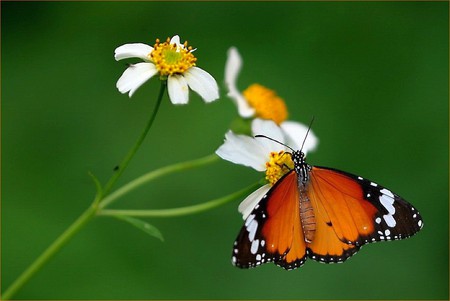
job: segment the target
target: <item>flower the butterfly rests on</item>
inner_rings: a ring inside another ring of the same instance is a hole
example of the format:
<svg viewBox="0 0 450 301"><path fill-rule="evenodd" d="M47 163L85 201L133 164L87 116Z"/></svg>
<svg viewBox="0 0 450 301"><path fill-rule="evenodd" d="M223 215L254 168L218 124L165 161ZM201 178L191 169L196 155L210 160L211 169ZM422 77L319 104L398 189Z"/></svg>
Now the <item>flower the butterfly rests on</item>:
<svg viewBox="0 0 450 301"><path fill-rule="evenodd" d="M164 80L167 79L168 94L170 99L173 104L187 104L189 96L189 88L195 91L203 98L205 102L210 102L219 98L218 87L216 82L210 74L202 69L196 67L196 58L192 53L197 49L192 49L186 42L181 45L179 36L176 35L170 39L168 37L165 42L161 42L157 39L154 47L141 43L133 43L123 45L115 49L115 60L120 60L130 58L141 58L144 62L132 64L128 67L119 79L116 85L118 89L121 93L129 93L130 98L140 86L155 75L159 74L160 78Z"/></svg>
<svg viewBox="0 0 450 301"><path fill-rule="evenodd" d="M234 163L250 167L258 171L266 173L266 179L268 183L259 188L247 197L239 206L239 211L243 214L245 220L256 204L265 194L284 174L288 172L287 166L293 169L293 163L289 156L283 155L288 149L281 144L267 139L257 139L244 135L239 135L229 131L225 136L225 142L217 149L216 154L224 159ZM289 132L284 131L272 121L257 118L252 121L251 126L253 135L264 134L277 140L283 143L290 143L290 137L295 135L304 136L306 135L308 128L300 123L296 123L294 127L295 131ZM318 138L311 131L303 147L305 153L316 149L318 142ZM300 145L294 144L299 149Z"/></svg>
<svg viewBox="0 0 450 301"><path fill-rule="evenodd" d="M305 154L302 149L283 152L284 162L282 166L289 170L270 187L266 187L262 192L262 196L254 197L245 209L244 216L245 222L234 244L232 258L232 263L239 268L251 268L267 262L273 262L277 265L289 270L302 266L308 258L324 263L338 263L343 262L353 255L364 245L372 242L403 239L413 235L423 228L423 220L417 209L393 192L371 181L349 173L326 167L312 166L306 163ZM235 154L251 148L241 144L244 150L234 152ZM242 164L235 157L232 162ZM225 155L218 153L221 157L229 160Z"/></svg>

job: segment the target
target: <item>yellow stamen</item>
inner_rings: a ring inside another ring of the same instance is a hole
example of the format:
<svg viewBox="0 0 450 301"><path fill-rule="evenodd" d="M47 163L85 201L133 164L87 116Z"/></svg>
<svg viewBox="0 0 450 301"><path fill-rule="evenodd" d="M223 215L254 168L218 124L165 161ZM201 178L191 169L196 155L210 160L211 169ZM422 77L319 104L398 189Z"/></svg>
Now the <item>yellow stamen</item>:
<svg viewBox="0 0 450 301"><path fill-rule="evenodd" d="M181 46L174 43L170 45L170 38L166 38L168 39L162 44L159 39L157 39L152 52L148 54L148 58L154 63L160 74L160 76L167 76L175 74L182 74L187 71L190 67L195 66L196 59L192 52L192 47L188 45L187 41Z"/></svg>
<svg viewBox="0 0 450 301"><path fill-rule="evenodd" d="M294 168L294 164L289 153L285 153L283 150L279 152L270 152L270 161L266 163L266 178L272 186L283 176Z"/></svg>
<svg viewBox="0 0 450 301"><path fill-rule="evenodd" d="M254 108L256 112L256 116L264 119L268 119L272 120L276 123L279 124L287 119L288 115L287 108L283 99L278 96L274 91L267 88L259 84L252 84L242 93L250 105Z"/></svg>

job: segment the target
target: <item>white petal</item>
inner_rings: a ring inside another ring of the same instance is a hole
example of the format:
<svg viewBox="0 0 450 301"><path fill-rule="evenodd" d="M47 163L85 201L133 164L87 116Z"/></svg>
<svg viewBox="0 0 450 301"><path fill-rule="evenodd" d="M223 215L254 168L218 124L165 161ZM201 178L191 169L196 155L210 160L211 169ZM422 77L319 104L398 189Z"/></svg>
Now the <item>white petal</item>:
<svg viewBox="0 0 450 301"><path fill-rule="evenodd" d="M253 138L245 135L235 135L232 131L228 131L225 136L225 142L216 150L216 154L222 158L229 161L233 163L251 167L258 171L265 171L266 167L265 164L269 158L269 154L262 148L260 143Z"/></svg>
<svg viewBox="0 0 450 301"><path fill-rule="evenodd" d="M231 47L228 51L227 55L227 59L225 67L225 83L228 87L232 87L236 89L236 83L238 75L242 66L242 60L240 55L235 47Z"/></svg>
<svg viewBox="0 0 450 301"><path fill-rule="evenodd" d="M188 85L185 79L182 75L171 75L168 79L168 91L169 97L172 103L175 104L187 104L189 95Z"/></svg>
<svg viewBox="0 0 450 301"><path fill-rule="evenodd" d="M305 138L306 137L306 140L303 147L302 151L306 154L311 151L315 150L318 144L318 139L316 135L310 130L307 137L306 135L308 128L306 125L296 122L290 121L286 121L279 124L284 133L286 138L286 142L293 148L299 151Z"/></svg>
<svg viewBox="0 0 450 301"><path fill-rule="evenodd" d="M116 86L121 93L125 93L129 92L129 97L131 97L138 88L144 83L152 77L158 72L154 64L150 63L139 63L129 66L124 72L117 82Z"/></svg>
<svg viewBox="0 0 450 301"><path fill-rule="evenodd" d="M254 208L268 191L269 191L271 187L270 184L266 184L253 192L248 196L240 203L238 207L238 211L242 214L243 214L242 218L245 220L250 214Z"/></svg>
<svg viewBox="0 0 450 301"><path fill-rule="evenodd" d="M252 132L254 135L261 134L265 135L271 138L279 141L283 143L284 143L284 138L283 133L280 128L281 127L277 126L275 122L271 120L267 120L259 118L255 118L252 122L251 126L252 128Z"/></svg>
<svg viewBox="0 0 450 301"><path fill-rule="evenodd" d="M130 43L132 44L127 44L120 46L119 47L115 49L115 57L116 61L133 57L140 58L145 61L150 61L147 55L153 51L153 47L150 46L142 43Z"/></svg>
<svg viewBox="0 0 450 301"><path fill-rule="evenodd" d="M207 102L211 102L219 98L218 86L214 78L210 74L203 70L197 67L191 67L183 74L189 86L192 90L196 92Z"/></svg>
<svg viewBox="0 0 450 301"><path fill-rule="evenodd" d="M181 45L180 42L180 37L177 35L176 35L172 37L170 41L170 43L171 45L175 43L178 46L183 46L185 45Z"/></svg>
<svg viewBox="0 0 450 301"><path fill-rule="evenodd" d="M241 117L246 118L251 117L255 114L255 110L249 105L247 101L244 97L239 91L236 84L238 75L242 66L242 60L236 48L232 46L228 51L228 56L225 67L225 84L228 91L227 96L231 98L235 103L238 109L238 112Z"/></svg>
<svg viewBox="0 0 450 301"><path fill-rule="evenodd" d="M255 135L263 135L285 144L285 138L281 128L276 125L276 123L271 120L264 120L259 118L255 118L252 122L252 133ZM287 148L281 144L266 138L260 137L255 139L262 145L260 146L264 149L267 154L270 154L270 152L277 152L283 150L287 151Z"/></svg>
<svg viewBox="0 0 450 301"><path fill-rule="evenodd" d="M243 117L244 118L249 118L255 115L255 109L249 105L247 101L243 95L237 90L233 90L229 88L229 93L228 91L227 96L231 98L233 100L237 107L239 116Z"/></svg>

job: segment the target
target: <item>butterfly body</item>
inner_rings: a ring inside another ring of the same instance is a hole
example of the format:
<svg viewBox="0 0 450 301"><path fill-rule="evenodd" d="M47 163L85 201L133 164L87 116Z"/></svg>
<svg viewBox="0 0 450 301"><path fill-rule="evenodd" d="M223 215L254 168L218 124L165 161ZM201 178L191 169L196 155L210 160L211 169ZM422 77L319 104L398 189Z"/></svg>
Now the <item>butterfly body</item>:
<svg viewBox="0 0 450 301"><path fill-rule="evenodd" d="M294 163L294 168L297 175L299 197L300 215L300 219L304 234L306 242L310 243L314 239L315 229L316 224L315 221L314 210L311 203L307 193L307 187L309 180L309 174L312 168L305 161L305 155L301 152L294 152L292 156Z"/></svg>
<svg viewBox="0 0 450 301"><path fill-rule="evenodd" d="M295 269L304 264L307 258L326 263L340 263L352 256L364 245L372 242L407 238L418 232L423 226L423 221L418 211L410 204L393 192L371 181L358 176L331 168L312 166L306 163L304 154L300 150L285 154L291 155L295 167L277 181L258 203L247 218L234 244L232 259L233 264L241 268L251 268L267 262L272 262L286 269Z"/></svg>

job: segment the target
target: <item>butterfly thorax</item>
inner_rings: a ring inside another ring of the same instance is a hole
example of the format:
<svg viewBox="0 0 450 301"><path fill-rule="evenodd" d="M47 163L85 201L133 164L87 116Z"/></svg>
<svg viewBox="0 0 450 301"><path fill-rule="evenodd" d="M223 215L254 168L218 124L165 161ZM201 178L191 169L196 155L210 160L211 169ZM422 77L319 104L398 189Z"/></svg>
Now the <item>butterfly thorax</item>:
<svg viewBox="0 0 450 301"><path fill-rule="evenodd" d="M311 170L311 166L306 163L306 161L305 154L301 151L294 151L292 154L292 159L294 163L294 167L296 174L297 172L299 186L301 184L305 185L308 183L309 177L309 173Z"/></svg>
<svg viewBox="0 0 450 301"><path fill-rule="evenodd" d="M311 170L311 166L307 164L305 158L305 154L301 151L296 151L292 153L292 159L294 163L294 168L297 175L299 198L299 205L300 217L305 239L305 241L309 243L313 241L316 228L316 223L314 211L307 193L307 187L309 183L309 174Z"/></svg>

